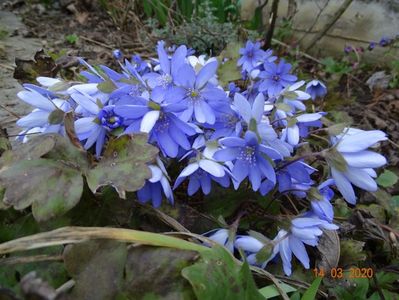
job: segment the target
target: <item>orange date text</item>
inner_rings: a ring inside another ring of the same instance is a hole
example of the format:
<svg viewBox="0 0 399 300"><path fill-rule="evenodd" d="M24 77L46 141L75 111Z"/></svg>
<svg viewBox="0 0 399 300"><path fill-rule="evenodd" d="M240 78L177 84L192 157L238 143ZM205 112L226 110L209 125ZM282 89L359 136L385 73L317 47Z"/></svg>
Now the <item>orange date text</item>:
<svg viewBox="0 0 399 300"><path fill-rule="evenodd" d="M345 269L338 267L330 269L328 271L322 268L316 268L312 269L313 273L315 277L325 277L325 276L329 277L333 279L356 278L368 278L368 279L372 278L374 274L374 270L371 268L358 268L352 267L354 268Z"/></svg>

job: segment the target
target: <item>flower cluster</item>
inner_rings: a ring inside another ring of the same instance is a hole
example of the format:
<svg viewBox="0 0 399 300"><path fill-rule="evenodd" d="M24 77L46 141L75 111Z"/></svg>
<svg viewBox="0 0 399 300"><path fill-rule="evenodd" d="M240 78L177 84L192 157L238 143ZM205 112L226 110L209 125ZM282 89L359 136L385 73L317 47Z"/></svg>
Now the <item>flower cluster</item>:
<svg viewBox="0 0 399 300"><path fill-rule="evenodd" d="M278 198L282 195L292 195L308 205L298 216L286 213L283 217L290 222L282 222L275 238L267 243L251 236L238 236L231 240L226 229L213 231L207 235L215 241L228 246L230 250L241 249L250 263L263 266L280 254L286 274L290 275L292 254L308 269L309 259L305 246L316 246L323 230L336 230L332 202L336 188L348 203L356 204L356 197L353 186L369 191L376 191L374 169L386 163L386 158L368 149L386 138L383 132L345 128L341 132L321 138L325 143L321 152L319 143L316 152L300 156L298 150L312 143L315 133L330 133L323 124L326 113L314 111L308 103L315 99L324 97L327 92L326 86L318 80L311 80L307 83L293 74L291 64L272 55L272 50L263 51L259 43L247 42L237 55L236 65L240 70L245 87L232 81L225 86L220 85L218 69L220 64L229 63L226 59L207 58L203 55L195 56L185 45L166 49L162 40L157 46L158 57L146 62L137 55L128 61L119 50L113 53L122 70L118 72L104 66L94 67L81 60L86 69L81 74L86 82L67 82L60 79L41 77L37 79L40 86L26 84L17 97L36 108L16 123L23 129L18 138L25 143L31 134L58 133L65 136L64 114L71 113L75 121L75 132L83 147L100 159L107 141L112 137L143 132L148 133L148 142L159 148L159 157L149 166L152 176L137 193L138 200L159 207L164 199L173 204L174 200L173 189L186 189L189 196L199 193L210 194L213 185L238 189L244 185L261 194ZM267 259L262 260L258 254L268 243L273 246ZM327 172L321 172L306 161L310 157L319 161ZM167 172L173 165L181 170L173 182Z"/></svg>
<svg viewBox="0 0 399 300"><path fill-rule="evenodd" d="M379 42L371 41L368 46L367 49L369 51L373 51L377 46L383 48L394 45L398 40L399 36L393 37L392 38L385 36L383 36L380 40ZM353 52L362 53L366 50L362 47L354 47L350 45L344 47L344 54L348 54Z"/></svg>

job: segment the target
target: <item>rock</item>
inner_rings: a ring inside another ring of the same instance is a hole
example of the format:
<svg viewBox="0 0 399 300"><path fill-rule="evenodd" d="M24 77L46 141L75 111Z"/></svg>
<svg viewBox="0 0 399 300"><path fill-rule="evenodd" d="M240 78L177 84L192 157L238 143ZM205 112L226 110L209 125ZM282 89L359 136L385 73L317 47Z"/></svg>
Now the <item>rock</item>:
<svg viewBox="0 0 399 300"><path fill-rule="evenodd" d="M381 71L374 73L366 82L366 83L372 91L377 89L382 90L386 89L387 88L392 77L393 76L385 74L385 71Z"/></svg>

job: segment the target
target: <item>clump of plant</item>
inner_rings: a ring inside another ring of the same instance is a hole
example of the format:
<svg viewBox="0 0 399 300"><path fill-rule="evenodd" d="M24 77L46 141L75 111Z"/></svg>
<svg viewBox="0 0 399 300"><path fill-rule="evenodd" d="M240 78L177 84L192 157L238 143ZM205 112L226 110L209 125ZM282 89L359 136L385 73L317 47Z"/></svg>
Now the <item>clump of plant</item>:
<svg viewBox="0 0 399 300"><path fill-rule="evenodd" d="M205 1L198 6L198 10L194 12L189 18L184 19L181 23L175 24L171 22L167 22L164 27L159 28L157 19L153 19L149 21L150 27L153 28L152 32L159 38L165 39L176 45L184 44L189 45L199 53L220 53L226 46L228 44L237 40L238 38L237 29L237 25L233 23L217 17L217 9L209 1Z"/></svg>
<svg viewBox="0 0 399 300"><path fill-rule="evenodd" d="M240 229L240 216L231 224L224 223L223 227L213 229L204 235L211 240L224 246L239 259L244 259L251 265L266 268L281 261L284 273L291 276L294 256L307 270L312 266L308 248L317 246L325 230L336 231L340 226L334 218L334 195L340 195L353 207L357 201L356 188L372 192L377 190L376 169L386 164L386 158L375 151L376 146L387 139L386 134L378 130L363 131L345 124L334 124L326 118L327 113L315 110L312 101L326 96L327 87L317 79L307 83L291 73L291 65L273 55L272 50L261 50L259 42L248 41L244 47L231 47L219 58L193 55L185 45L167 50L162 40L157 46L158 57L148 62L136 56L131 60L124 60L121 51L114 52L122 70L116 71L104 66L94 67L81 60L87 69L81 73L87 82L66 81L59 78L38 77L39 86L28 84L17 96L22 100L36 108L16 122L23 129L18 138L29 146L21 152L3 154L0 181L5 190L4 204L20 210L32 206L33 214L39 221L64 214L79 202L86 187L93 193L99 193L104 186L112 186L122 199L129 193L136 192L136 201L160 207L163 201L173 205L176 191L185 198L200 194L212 195L218 185L231 193L244 189L258 195L260 203L266 199L272 199L277 205L271 210L265 205L263 218L269 221L268 229L261 232ZM44 135L42 139L31 136Z"/></svg>

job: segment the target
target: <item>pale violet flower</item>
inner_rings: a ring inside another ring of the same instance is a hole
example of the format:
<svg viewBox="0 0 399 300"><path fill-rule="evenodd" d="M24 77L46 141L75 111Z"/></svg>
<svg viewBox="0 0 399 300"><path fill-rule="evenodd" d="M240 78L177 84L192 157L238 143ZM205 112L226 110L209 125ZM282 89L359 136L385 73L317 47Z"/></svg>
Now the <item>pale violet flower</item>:
<svg viewBox="0 0 399 300"><path fill-rule="evenodd" d="M25 86L25 90L18 93L17 95L22 101L36 108L26 116L19 119L16 123L18 126L24 128L17 138L22 138L23 141L27 141L26 135L36 133L57 133L64 134L63 120L62 119L55 123L50 123L49 117L54 111L59 110L66 113L71 110L71 106L67 100L56 98L50 98L49 95L43 95L36 90Z"/></svg>
<svg viewBox="0 0 399 300"><path fill-rule="evenodd" d="M338 226L332 224L313 215L308 215L306 216L298 217L292 220L290 228L287 230L281 229L273 240L268 243L274 245L271 256L264 262L257 261L256 254L263 248L269 245L253 237L249 236L238 237L235 242L235 247L244 251L250 264L258 265L264 268L278 253L283 263L284 273L288 276L290 276L292 272L291 259L292 261L292 253L299 260L306 269L310 269L310 260L305 245L313 246L317 246L320 237L323 233L322 229L329 230L337 230Z"/></svg>
<svg viewBox="0 0 399 300"><path fill-rule="evenodd" d="M301 135L301 127L316 126L322 125L315 122L319 120L324 116L320 113L308 113L306 114L302 114L290 119L287 125L287 127L282 130L282 139L288 142L290 145L295 146L299 143Z"/></svg>
<svg viewBox="0 0 399 300"><path fill-rule="evenodd" d="M377 168L386 164L386 158L378 153L368 150L372 146L381 141L387 140L387 136L384 132L377 130L366 131L351 128L345 130L342 134L332 139L334 145L332 150L326 152L325 157L331 168L331 175L334 180L337 187L346 201L352 204L356 204L356 196L352 184L364 190L372 192L377 191L377 185L375 181L376 173L373 168Z"/></svg>
<svg viewBox="0 0 399 300"><path fill-rule="evenodd" d="M230 184L230 173L228 169L223 165L217 162L207 158L203 157L195 160L182 170L176 180L174 186L175 190L188 176L189 178L188 188L187 192L189 196L194 194L201 188L203 193L206 195L210 193L211 189L211 182L215 181L224 187L228 187Z"/></svg>
<svg viewBox="0 0 399 300"><path fill-rule="evenodd" d="M208 232L203 234L203 235L216 243L225 247L232 253L234 252L234 239L232 242L229 238L229 229L225 229L221 228L223 229L214 229Z"/></svg>
<svg viewBox="0 0 399 300"><path fill-rule="evenodd" d="M308 93L310 95L313 100L320 97L320 98L324 97L327 93L327 89L326 87L321 81L317 80L311 80L306 86L306 93Z"/></svg>
<svg viewBox="0 0 399 300"><path fill-rule="evenodd" d="M167 172L163 163L159 157L156 158L156 164L150 165L148 166L151 171L152 177L146 181L144 187L140 189L137 193L138 199L141 203L145 203L151 201L153 206L157 208L161 206L162 200L162 192L168 201L172 204L174 203L174 198L172 190L169 182L169 178Z"/></svg>

